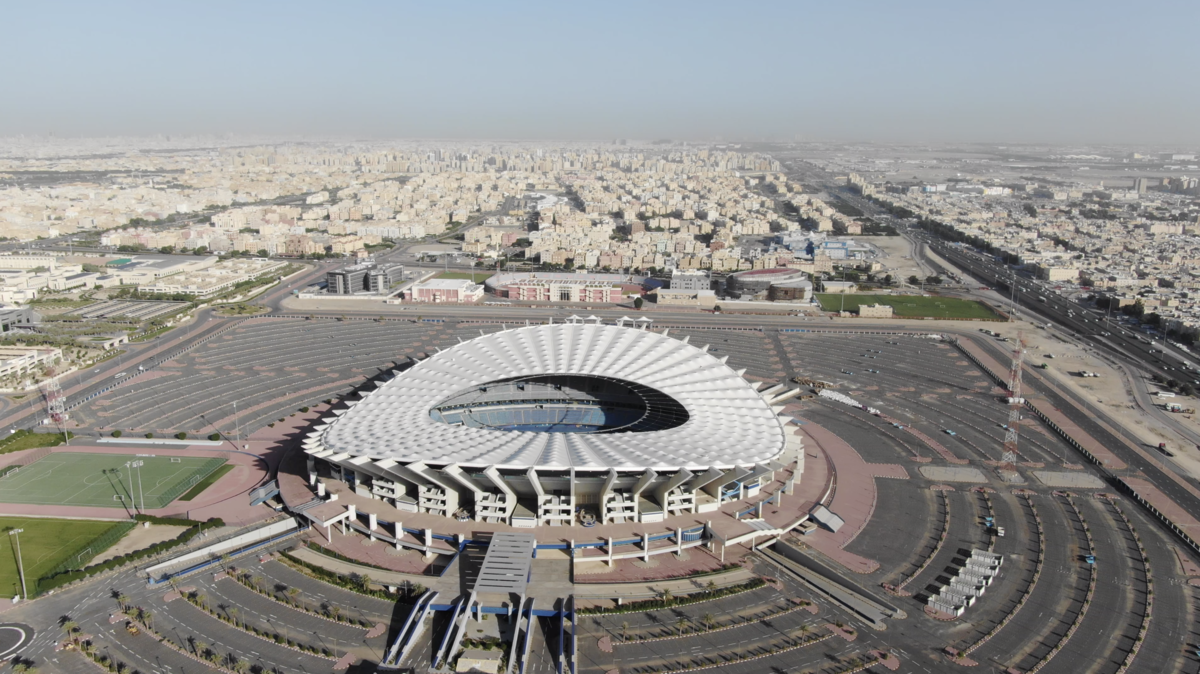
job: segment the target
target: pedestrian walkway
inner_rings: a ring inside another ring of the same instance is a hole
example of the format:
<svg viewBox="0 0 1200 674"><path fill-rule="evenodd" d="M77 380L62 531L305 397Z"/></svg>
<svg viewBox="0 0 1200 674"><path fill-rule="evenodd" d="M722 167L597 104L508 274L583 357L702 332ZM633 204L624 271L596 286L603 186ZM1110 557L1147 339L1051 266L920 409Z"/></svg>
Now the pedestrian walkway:
<svg viewBox="0 0 1200 674"><path fill-rule="evenodd" d="M807 449L818 448L832 463L835 484L832 501L826 506L845 521L836 533L821 527L804 537L804 542L855 573L870 573L879 568L879 562L843 550L865 527L874 512L877 496L873 475L879 471L863 460L856 450L835 434L808 420L801 428ZM894 470L884 468L883 471L895 476Z"/></svg>

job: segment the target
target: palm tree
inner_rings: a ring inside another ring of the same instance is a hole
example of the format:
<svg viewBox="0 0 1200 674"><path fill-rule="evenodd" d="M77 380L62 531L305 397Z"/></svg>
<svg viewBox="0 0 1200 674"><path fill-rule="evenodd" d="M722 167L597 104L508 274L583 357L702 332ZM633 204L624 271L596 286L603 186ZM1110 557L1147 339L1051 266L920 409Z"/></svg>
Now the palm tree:
<svg viewBox="0 0 1200 674"><path fill-rule="evenodd" d="M287 594L292 603L296 603L296 599L300 592L299 588L291 587L287 589Z"/></svg>
<svg viewBox="0 0 1200 674"><path fill-rule="evenodd" d="M78 625L75 621L65 617L66 619L61 621L61 627L63 631L69 635L73 633L78 629Z"/></svg>
<svg viewBox="0 0 1200 674"><path fill-rule="evenodd" d="M674 599L673 594L668 587L662 591L661 596L663 602L669 605Z"/></svg>
<svg viewBox="0 0 1200 674"><path fill-rule="evenodd" d="M707 630L712 630L715 621L712 613L705 613L702 618L703 622Z"/></svg>
<svg viewBox="0 0 1200 674"><path fill-rule="evenodd" d="M622 642L627 641L627 634L629 626L629 623L626 621L621 623Z"/></svg>
<svg viewBox="0 0 1200 674"><path fill-rule="evenodd" d="M682 635L684 627L687 625L688 621L687 617L682 615L677 618L676 623L679 635Z"/></svg>
<svg viewBox="0 0 1200 674"><path fill-rule="evenodd" d="M710 595L717 590L717 585L714 580L710 579L706 584L706 590Z"/></svg>
<svg viewBox="0 0 1200 674"><path fill-rule="evenodd" d="M261 586L264 579L261 575L256 574L251 577L251 582L255 588L261 590Z"/></svg>

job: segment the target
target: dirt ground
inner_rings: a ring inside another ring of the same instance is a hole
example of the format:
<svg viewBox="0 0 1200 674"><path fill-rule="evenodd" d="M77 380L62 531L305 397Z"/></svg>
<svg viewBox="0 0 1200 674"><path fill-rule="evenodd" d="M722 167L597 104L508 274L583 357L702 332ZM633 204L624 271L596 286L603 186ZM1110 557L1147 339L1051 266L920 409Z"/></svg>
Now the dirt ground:
<svg viewBox="0 0 1200 674"><path fill-rule="evenodd" d="M172 539L188 528L183 526L159 525L152 524L148 528L140 525L131 530L114 545L104 552L94 558L90 563L95 564L138 550L143 549L157 543Z"/></svg>
<svg viewBox="0 0 1200 674"><path fill-rule="evenodd" d="M1175 457L1157 456L1162 461L1173 461L1190 475L1200 479L1200 451L1196 446L1141 410L1136 403L1132 386L1154 393L1159 387L1141 377L1136 383L1130 380L1125 370L1116 366L1113 360L1088 346L1062 336L1059 330L1038 328L1032 321L1018 320L1011 323L986 323L978 326L993 330L1012 341L1001 345L1010 351L1020 330L1027 346L1025 362L1036 367L1045 362L1049 367L1041 372L1058 386L1068 389L1103 408L1117 421L1152 448L1165 441ZM1194 414L1175 414L1174 420L1195 432L1200 432L1200 419ZM1200 399L1177 396L1169 400L1181 404L1184 408L1200 409ZM960 273L959 269L930 253L939 263ZM1099 377L1085 378L1079 374L1083 371L1094 372ZM920 325L932 327L936 322L921 321ZM998 302L1007 305L1006 298L1000 298ZM994 339L981 333L980 339ZM964 323L956 323L953 327L962 328ZM987 299L989 303L996 303L997 299Z"/></svg>
<svg viewBox="0 0 1200 674"><path fill-rule="evenodd" d="M884 267L885 273L890 273L895 278L902 280L914 275L924 278L930 274L931 270L923 269L912 257L912 245L909 240L901 236L894 237L879 236L863 237L859 240L873 245L887 256L873 260L878 262Z"/></svg>

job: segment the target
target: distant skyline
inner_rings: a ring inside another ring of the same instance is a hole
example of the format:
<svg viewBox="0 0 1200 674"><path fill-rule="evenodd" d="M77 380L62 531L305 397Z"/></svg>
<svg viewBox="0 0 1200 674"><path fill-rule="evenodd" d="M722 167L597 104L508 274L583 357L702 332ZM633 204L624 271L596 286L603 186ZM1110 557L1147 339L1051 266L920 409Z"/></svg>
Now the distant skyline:
<svg viewBox="0 0 1200 674"><path fill-rule="evenodd" d="M292 2L114 3L50 2L4 4L7 64L0 75L0 135L256 134L374 138L455 138L757 140L1157 144L1197 147L1200 94L1193 72L1200 59L1200 2L1166 2L1144 6L1099 0L1091 2L952 3L948 2L736 3L697 2L513 3Z"/></svg>

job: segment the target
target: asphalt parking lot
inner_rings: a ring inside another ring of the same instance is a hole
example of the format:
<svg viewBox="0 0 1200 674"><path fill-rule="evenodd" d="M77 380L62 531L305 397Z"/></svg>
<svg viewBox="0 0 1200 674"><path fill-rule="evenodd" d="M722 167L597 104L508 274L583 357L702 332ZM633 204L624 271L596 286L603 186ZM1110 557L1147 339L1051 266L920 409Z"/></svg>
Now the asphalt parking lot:
<svg viewBox="0 0 1200 674"><path fill-rule="evenodd" d="M1045 661L1043 672L1117 672L1135 644L1148 604L1147 570L1155 580L1152 618L1130 672L1197 671L1195 647L1200 641L1197 589L1181 581L1175 540L1137 505L1118 495L1113 506L1081 488L1070 502L1031 475L1036 463L1058 471L1091 472L1074 450L1035 419L1021 420L1019 483L1004 482L996 471L1009 412L999 388L952 346L909 336L808 332L671 329L757 379L778 383L795 376L820 380L928 436L986 477L982 484L955 483L941 493L917 468L949 465L918 436L859 409L817 398L794 403L800 422L821 425L850 444L868 463L902 465L909 479L877 478L874 515L846 550L880 562L870 574L843 573L847 581L881 593L880 585L905 583L910 596L891 597L909 616L876 633L787 577L783 592L768 588L692 606L584 620L584 627L597 638L622 632L652 637L704 622L706 614L730 629L669 640L618 646L608 655L581 641L583 671L604 671L615 664L632 673L671 662L700 666L711 653L763 654L832 619L859 627L859 641L830 639L783 654L721 664L721 672L814 671L831 662L879 648L899 654L909 672L941 671L950 666L944 648L969 648L994 631L969 657L997 671L1013 666L1024 671ZM137 430L248 433L304 405L337 396L404 359L501 328L497 325L295 318L249 320L160 369L162 373L122 386L78 409L72 419L94 429L133 428ZM181 649L199 640L248 663L270 663L284 672L330 671L331 661L278 646L219 620L182 601L162 603L163 590L152 591L124 574L105 584L72 589L21 609L40 632L28 652L60 672L93 671L94 666L77 657L52 651L53 622L66 613L82 623L115 656L144 672L191 672L198 664L170 647L107 622L113 586L154 610L156 624ZM352 642L368 660L384 641L362 643L360 628L334 624L256 594L230 580L193 582L214 601L237 607L243 619L254 627L307 635L336 647ZM925 615L923 599L965 549L993 546L1006 560L994 584L959 620L944 622ZM245 562L268 585L294 589L305 606L335 605L355 617L394 624L405 608L329 585L276 562ZM1091 568L1081 559L1088 542L1072 501L1093 535L1097 559L1094 595L1085 607ZM815 618L804 610L778 615L795 596L811 597L821 613ZM531 667L554 668L540 630ZM984 520L989 515L1007 529L1004 538L990 537ZM432 639L428 633L412 662L431 657ZM742 625L739 616L766 618Z"/></svg>

